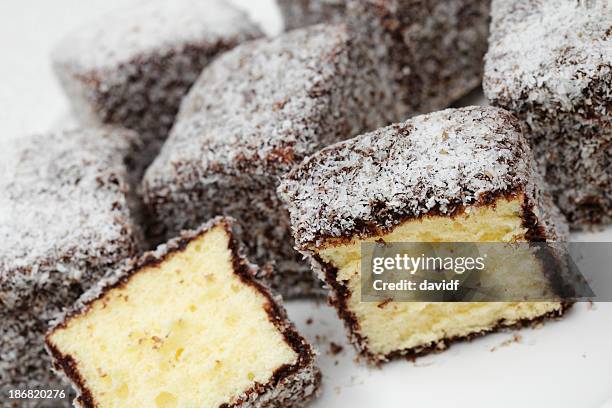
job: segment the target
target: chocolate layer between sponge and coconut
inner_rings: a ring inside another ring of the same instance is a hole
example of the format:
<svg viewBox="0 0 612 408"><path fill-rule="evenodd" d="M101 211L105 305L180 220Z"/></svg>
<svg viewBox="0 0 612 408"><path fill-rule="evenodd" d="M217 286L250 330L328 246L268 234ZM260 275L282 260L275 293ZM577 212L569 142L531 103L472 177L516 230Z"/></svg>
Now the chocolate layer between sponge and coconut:
<svg viewBox="0 0 612 408"><path fill-rule="evenodd" d="M416 117L405 122L392 125L328 147L309 157L283 178L279 193L288 207L295 238L299 248L318 245L329 239L343 239L357 235L369 235L392 228L404 219L415 218L427 214L452 215L471 205L491 203L495 197L523 191L532 207L550 208L551 214L539 214L532 229L535 241L543 239L556 239L555 231L563 231L563 237L568 231L560 215L542 194L538 174L535 170L531 151L515 118L503 109L491 107L466 107L446 110Z"/></svg>
<svg viewBox="0 0 612 408"><path fill-rule="evenodd" d="M368 1L351 3L347 9L346 25L319 25L289 32L271 40L262 40L242 45L222 56L204 71L186 99L166 145L145 176L143 191L152 219L158 228L151 235L168 238L217 214L226 214L238 218L252 258L264 267L266 278L286 296L306 295L320 292L293 246L288 220L275 193L277 179L308 155L327 145L405 118L421 111L445 107L479 83L488 23L488 1L466 1L451 4L447 2L421 3Z"/></svg>

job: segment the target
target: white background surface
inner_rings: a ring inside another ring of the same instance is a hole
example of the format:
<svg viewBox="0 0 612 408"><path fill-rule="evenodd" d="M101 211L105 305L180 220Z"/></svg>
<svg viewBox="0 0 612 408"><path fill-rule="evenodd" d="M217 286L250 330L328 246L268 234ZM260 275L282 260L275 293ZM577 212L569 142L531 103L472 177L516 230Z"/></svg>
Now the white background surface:
<svg viewBox="0 0 612 408"><path fill-rule="evenodd" d="M541 328L491 335L471 342L454 345L446 352L419 359L415 362L397 361L386 365L381 369L368 367L362 362L356 364L354 351L345 343L344 331L333 310L322 302L296 301L287 305L292 318L308 339L319 348L324 385L321 397L314 403L314 407L498 407L612 407L612 303L590 305L578 303L562 321L547 323ZM63 125L68 119L68 106L50 70L49 53L54 44L69 30L104 12L135 1L131 0L0 0L0 139L15 138L28 133L41 132ZM271 35L278 32L281 26L278 14L271 0L233 0L246 7ZM612 228L604 232L574 236L575 240L612 241ZM331 340L344 346L344 351L335 356L328 351ZM511 341L516 333L523 338L518 342ZM311 317L313 324L305 323Z"/></svg>

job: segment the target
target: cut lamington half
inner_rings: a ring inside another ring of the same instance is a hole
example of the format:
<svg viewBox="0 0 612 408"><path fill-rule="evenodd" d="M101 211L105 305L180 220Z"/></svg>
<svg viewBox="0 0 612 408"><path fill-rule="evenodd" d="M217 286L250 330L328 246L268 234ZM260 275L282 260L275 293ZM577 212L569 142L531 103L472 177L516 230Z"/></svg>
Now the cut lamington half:
<svg viewBox="0 0 612 408"><path fill-rule="evenodd" d="M612 222L612 6L609 1L524 0L494 0L492 6L492 20L490 43L483 86L487 97L493 104L510 110L520 119L542 172L558 205L574 229Z"/></svg>
<svg viewBox="0 0 612 408"><path fill-rule="evenodd" d="M15 400L13 405L9 403L9 390L63 389L63 385L51 370L49 358L44 350L44 335L50 321L64 308L74 303L82 293L128 258L137 255L139 248L140 234L134 222L126 162L137 138L134 132L114 129L82 129L67 132L23 137L4 143L0 149L0 263L0 401L6 401L8 406L68 406L68 400Z"/></svg>
<svg viewBox="0 0 612 408"><path fill-rule="evenodd" d="M102 282L80 300L74 310L49 332L46 338L47 347L54 360L54 367L62 372L71 380L79 395L75 402L78 406L87 408L128 407L286 407L299 406L315 395L320 381L320 375L314 364L314 352L288 320L284 309L265 287L254 279L255 267L242 257L233 238L229 219L218 218L147 253L113 278Z"/></svg>
<svg viewBox="0 0 612 408"><path fill-rule="evenodd" d="M224 0L151 0L115 10L71 32L58 46L53 55L54 68L72 104L73 110L79 120L86 125L113 124L138 131L144 145L138 157L141 170L151 161L166 137L183 97L205 67L219 54L245 41L262 36L261 32L246 14Z"/></svg>
<svg viewBox="0 0 612 408"><path fill-rule="evenodd" d="M317 25L287 33L270 40L264 39L241 45L221 56L206 68L185 99L170 135L160 154L147 170L143 184L144 198L156 229L152 234L167 238L175 236L181 229L193 228L215 215L227 215L236 218L242 227L240 235L248 247L250 257L263 268L272 286L286 296L312 294L319 290L309 268L294 250L288 217L276 195L278 179L306 156L325 146L388 123L387 110L379 103L378 80L371 63L363 60L364 48L352 41L344 26Z"/></svg>
<svg viewBox="0 0 612 408"><path fill-rule="evenodd" d="M536 302L450 302L444 303L410 302L361 302L361 242L476 242L553 241L565 238L567 229L547 196L542 195L530 150L514 118L502 109L487 107L467 107L423 115L329 147L310 157L284 179L279 190L289 209L297 246L311 261L331 289L331 300L348 329L352 340L359 352L371 361L382 362L394 357L413 357L445 348L453 341L470 338L506 327L526 325L548 317L561 316L568 306L557 298L557 286L534 258L526 260L530 266L513 280L547 294L550 301Z"/></svg>

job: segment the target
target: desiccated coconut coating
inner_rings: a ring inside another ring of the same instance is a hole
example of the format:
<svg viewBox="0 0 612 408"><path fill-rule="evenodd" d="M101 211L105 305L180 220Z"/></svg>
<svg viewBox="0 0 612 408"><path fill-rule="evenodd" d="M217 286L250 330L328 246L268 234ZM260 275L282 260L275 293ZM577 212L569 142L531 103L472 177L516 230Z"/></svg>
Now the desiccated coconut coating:
<svg viewBox="0 0 612 408"><path fill-rule="evenodd" d="M262 40L242 45L223 55L205 69L183 103L176 123L160 154L147 171L143 183L146 205L161 228L158 235L170 237L215 215L224 214L237 218L242 228L242 241L248 245L251 258L271 273L269 266L274 265L277 272L271 275L273 286L289 296L305 293L312 289L313 281L309 269L293 249L288 219L275 193L278 178L307 155L324 146L387 122L384 104L378 103L377 78L371 64L363 60L363 47L354 45L343 26L318 25L284 34L272 40Z"/></svg>
<svg viewBox="0 0 612 408"><path fill-rule="evenodd" d="M428 214L451 215L463 207L489 201L494 198L522 190L530 204L537 208L549 208L545 197L540 195L538 181L529 147L522 135L515 118L502 109L490 107L467 107L447 110L416 117L403 123L395 124L324 149L307 159L284 178L279 188L279 193L289 208L292 226L298 247L304 249L312 245L320 245L326 240L387 231L404 220ZM558 220L553 210L550 214L538 214L545 224L552 224ZM541 238L551 236L546 225L542 225Z"/></svg>
<svg viewBox="0 0 612 408"><path fill-rule="evenodd" d="M143 150L140 154L141 168L149 163L163 142L173 122L181 100L202 70L216 55L242 42L263 35L258 27L249 21L248 16L223 0L153 0L128 8L117 10L73 32L64 39L53 54L54 68L72 103L73 109L84 124L115 124L138 131L144 142Z"/></svg>
<svg viewBox="0 0 612 408"><path fill-rule="evenodd" d="M521 120L543 173L551 188L553 196L573 227L583 227L589 224L612 222L612 7L607 1L525 0L495 0L492 6L493 17L489 51L487 55L484 85L485 94L492 103L513 111Z"/></svg>
<svg viewBox="0 0 612 408"><path fill-rule="evenodd" d="M333 23L339 23L345 21L347 0L276 0L282 15L285 30L291 30L297 28L324 22Z"/></svg>
<svg viewBox="0 0 612 408"><path fill-rule="evenodd" d="M395 121L402 121L415 114L431 112L446 107L480 85L483 65L482 59L486 51L489 19L490 0L356 0L347 2L347 21L355 35L367 44L379 66L381 78L380 86L394 98Z"/></svg>
<svg viewBox="0 0 612 408"><path fill-rule="evenodd" d="M6 144L0 151L0 191L0 293L0 400L5 400L9 389L55 389L63 387L51 372L49 360L43 350L43 336L49 322L62 308L71 304L86 289L126 258L136 254L139 246L139 233L133 224L128 196L127 167L124 161L131 153L137 136L132 132L113 129L80 130L22 138ZM22 406L29 406L27 401L15 400ZM54 407L61 403L57 400L50 400Z"/></svg>

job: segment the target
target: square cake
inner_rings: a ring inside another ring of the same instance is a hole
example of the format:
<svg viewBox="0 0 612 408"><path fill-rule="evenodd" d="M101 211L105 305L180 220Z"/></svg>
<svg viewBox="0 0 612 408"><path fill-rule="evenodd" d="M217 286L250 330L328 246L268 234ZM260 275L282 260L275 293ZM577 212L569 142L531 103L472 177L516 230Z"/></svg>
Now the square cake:
<svg viewBox="0 0 612 408"><path fill-rule="evenodd" d="M300 406L315 395L321 376L314 366L314 352L288 320L284 309L264 286L255 279L256 269L242 256L232 236L231 220L218 218L193 231L187 232L143 256L108 280L102 282L83 297L76 306L46 337L47 346L54 359L54 366L71 380L79 395L75 403L82 408L131 407L289 407Z"/></svg>
<svg viewBox="0 0 612 408"><path fill-rule="evenodd" d="M319 22L346 22L355 37L366 44L381 76L379 84L381 92L386 92L395 102L391 107L397 122L414 115L445 108L480 85L483 67L483 57L487 49L490 0L439 0L427 1L403 0L277 0L287 29L291 29Z"/></svg>
<svg viewBox="0 0 612 408"><path fill-rule="evenodd" d="M0 401L7 401L9 390L63 389L62 385L53 374L42 343L49 321L66 306L70 305L97 280L116 267L126 258L137 255L141 236L133 221L127 170L125 160L130 154L137 137L133 132L114 129L82 130L26 137L7 142L0 150L0 242L0 388ZM45 406L46 401L13 400L20 406ZM61 402L54 399L52 406L60 406Z"/></svg>
<svg viewBox="0 0 612 408"><path fill-rule="evenodd" d="M492 6L493 19L484 83L485 94L492 104L508 109L518 116L521 121L542 172L558 205L574 229L612 222L612 6L608 1L522 0L494 0Z"/></svg>
<svg viewBox="0 0 612 408"><path fill-rule="evenodd" d="M73 110L81 122L87 125L112 124L136 130L144 143L139 158L144 168L150 162L161 146L173 122L182 98L207 64L219 54L242 42L262 36L260 29L248 19L247 15L224 0L152 0L111 12L69 34L58 46L53 55L53 65L62 85L70 99Z"/></svg>
<svg viewBox="0 0 612 408"><path fill-rule="evenodd" d="M286 176L279 187L279 193L287 204L297 245L331 289L330 298L360 354L373 362L383 362L395 357L413 357L445 348L453 341L470 338L503 328L526 325L563 314L569 303L557 299L556 285L536 262L533 270L526 270L517 278L527 285L536 285L550 300L539 302L368 302L361 300L361 242L538 242L562 240L567 234L567 227L548 196L542 194L530 149L514 117L499 108L487 107L466 107L422 115L326 148L313 155Z"/></svg>
<svg viewBox="0 0 612 408"><path fill-rule="evenodd" d="M211 217L222 214L236 218L241 226L240 236L248 247L251 259L263 266L262 272L274 288L286 296L302 295L319 291L308 267L293 249L288 217L275 193L279 178L307 155L322 147L388 123L391 100L384 101L378 91L377 77L372 64L364 59L365 50L352 42L344 26L317 25L287 33L273 39L263 39L239 46L221 56L206 68L184 101L172 131L160 154L146 172L143 183L145 205L158 228L150 235L168 238L176 235L182 229L195 227Z"/></svg>
<svg viewBox="0 0 612 408"><path fill-rule="evenodd" d="M347 22L356 37L367 44L381 72L380 86L393 97L396 121L402 121L418 113L425 113L444 108L476 88L481 84L483 65L482 60L487 48L490 0L363 0L349 1L347 8Z"/></svg>

